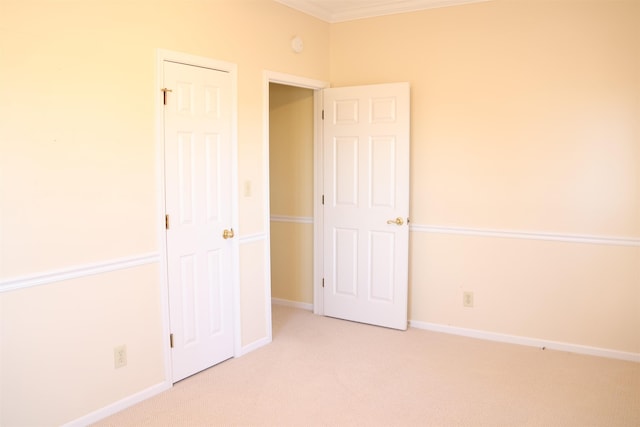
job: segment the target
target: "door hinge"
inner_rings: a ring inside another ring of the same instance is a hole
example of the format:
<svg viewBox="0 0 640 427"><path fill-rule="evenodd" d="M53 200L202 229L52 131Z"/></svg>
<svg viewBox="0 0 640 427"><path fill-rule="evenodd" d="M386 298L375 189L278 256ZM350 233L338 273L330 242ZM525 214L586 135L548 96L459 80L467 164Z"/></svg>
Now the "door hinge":
<svg viewBox="0 0 640 427"><path fill-rule="evenodd" d="M324 195L322 195L322 205L324 205L325 200L324 199Z"/></svg>
<svg viewBox="0 0 640 427"><path fill-rule="evenodd" d="M165 216L165 229L167 229L168 230L170 226L168 225L170 224L169 221L169 216L167 213Z"/></svg>
<svg viewBox="0 0 640 427"><path fill-rule="evenodd" d="M325 112L323 109L322 112L321 117L323 121L325 118Z"/></svg>
<svg viewBox="0 0 640 427"><path fill-rule="evenodd" d="M163 105L167 105L167 92L172 92L172 90L171 89L163 88L161 90L163 93Z"/></svg>
<svg viewBox="0 0 640 427"><path fill-rule="evenodd" d="M174 348L173 334L171 333L169 338L170 344L170 348Z"/></svg>
<svg viewBox="0 0 640 427"><path fill-rule="evenodd" d="M326 279L322 278L322 286L324 289L325 286L325 282L324 284L325 280Z"/></svg>

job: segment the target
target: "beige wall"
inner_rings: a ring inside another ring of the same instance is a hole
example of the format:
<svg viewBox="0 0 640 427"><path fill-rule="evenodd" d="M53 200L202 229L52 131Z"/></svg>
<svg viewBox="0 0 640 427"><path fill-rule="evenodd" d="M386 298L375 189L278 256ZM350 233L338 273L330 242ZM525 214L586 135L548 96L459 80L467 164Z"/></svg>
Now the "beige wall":
<svg viewBox="0 0 640 427"><path fill-rule="evenodd" d="M270 84L270 139L269 143L270 161L270 207L272 218L279 218L271 223L271 261L272 297L284 300L313 304L313 224L307 222L313 217L313 106L313 90L276 84Z"/></svg>
<svg viewBox="0 0 640 427"><path fill-rule="evenodd" d="M415 229L411 236L410 318L415 321L584 345L638 354L640 349L640 161L640 5L638 1L494 1L342 23L331 26L331 81L334 86L409 80L412 90L412 130L411 219ZM513 233L526 233L543 240L543 233L632 239L635 246L622 246L597 238L595 244L523 239ZM474 291L475 308L463 308L462 291ZM504 238L471 234L489 230L507 231ZM438 226L463 234L433 233Z"/></svg>
<svg viewBox="0 0 640 427"><path fill-rule="evenodd" d="M264 181L263 70L270 70L328 81L329 25L268 0L116 0L112 1L56 0L3 0L0 4L0 154L1 183L0 188L0 281L49 273L159 252L155 119L157 47L231 62L238 65L239 201L239 235L252 237L240 249L241 346L267 339L267 238ZM1 349L0 358L0 425L59 425L144 391L164 381L162 342L161 283L158 263L151 264L23 289L0 294ZM126 343L129 363L125 369L113 370L113 347ZM298 33L306 42L302 54L292 53L289 40ZM251 196L244 197L242 185L251 182Z"/></svg>
<svg viewBox="0 0 640 427"><path fill-rule="evenodd" d="M164 370L159 303L160 296L159 275L157 265L144 266L55 283L2 294L0 298L2 313L1 346L1 426L47 426L60 425L157 384L164 379ZM123 344L127 347L127 367L114 370L113 347Z"/></svg>
<svg viewBox="0 0 640 427"><path fill-rule="evenodd" d="M241 248L241 345L247 345L265 338L266 258L264 181L263 69L346 85L409 80L412 86L412 212L410 314L412 320L640 353L640 291L640 83L640 3L633 1L495 1L330 25L266 0L112 1L3 0L0 4L0 182L0 280L157 252L155 100L155 48L182 51L238 64L239 129L240 236L257 236ZM163 382L159 264L152 264L0 294L0 425L57 425L80 417ZM596 244L457 234L432 233L437 226L492 230L635 239L636 246L623 246L596 239ZM126 342L130 359L126 370L113 370L113 347ZM288 42L295 33L303 36L306 51L296 56ZM475 308L462 308L462 290L475 292ZM243 184L251 181L252 195L244 198Z"/></svg>

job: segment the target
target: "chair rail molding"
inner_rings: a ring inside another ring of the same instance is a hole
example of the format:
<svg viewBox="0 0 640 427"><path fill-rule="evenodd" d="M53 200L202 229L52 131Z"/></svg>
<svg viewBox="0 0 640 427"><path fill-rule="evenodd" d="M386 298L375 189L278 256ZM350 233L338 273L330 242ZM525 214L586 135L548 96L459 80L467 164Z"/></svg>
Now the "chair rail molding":
<svg viewBox="0 0 640 427"><path fill-rule="evenodd" d="M160 259L159 254L154 252L98 262L94 263L80 265L18 277L4 279L0 279L0 293L42 285L50 284L67 280L93 275L106 273L149 264L158 263Z"/></svg>
<svg viewBox="0 0 640 427"><path fill-rule="evenodd" d="M409 229L413 232L433 233L442 234L453 234L473 236L494 237L503 238L537 240L591 244L640 247L640 238L611 236L582 235L529 231L503 230L497 229L473 228L449 226L411 224Z"/></svg>
<svg viewBox="0 0 640 427"><path fill-rule="evenodd" d="M299 223L302 224L313 224L313 217L294 216L276 215L270 215L270 221L273 222Z"/></svg>

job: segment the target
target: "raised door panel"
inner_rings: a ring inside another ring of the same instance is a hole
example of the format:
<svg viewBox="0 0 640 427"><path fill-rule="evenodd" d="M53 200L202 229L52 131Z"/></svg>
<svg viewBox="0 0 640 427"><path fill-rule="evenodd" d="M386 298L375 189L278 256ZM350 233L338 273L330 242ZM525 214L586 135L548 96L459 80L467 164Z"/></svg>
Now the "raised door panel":
<svg viewBox="0 0 640 427"><path fill-rule="evenodd" d="M323 306L325 315L406 330L407 320L408 271L409 155L409 85L403 83L329 89L324 91L325 122L324 127L324 193L326 202L323 208L324 232L324 270L325 286ZM402 218L402 223L396 223L395 218Z"/></svg>
<svg viewBox="0 0 640 427"><path fill-rule="evenodd" d="M169 62L164 62L165 87L171 89L165 111L165 187L166 211L170 218L170 226L166 233L170 318L174 346L172 350L173 381L177 381L228 358L233 355L232 289L232 243L222 238L223 230L231 226L231 125L231 79L228 73L210 69Z"/></svg>

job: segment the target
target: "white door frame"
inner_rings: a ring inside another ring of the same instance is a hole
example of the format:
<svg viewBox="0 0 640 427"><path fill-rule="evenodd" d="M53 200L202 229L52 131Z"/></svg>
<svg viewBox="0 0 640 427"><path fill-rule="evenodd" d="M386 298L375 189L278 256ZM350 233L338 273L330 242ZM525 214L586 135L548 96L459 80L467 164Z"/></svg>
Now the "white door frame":
<svg viewBox="0 0 640 427"><path fill-rule="evenodd" d="M165 201L164 121L163 94L161 90L163 82L163 65L165 61L169 61L224 71L230 73L232 84L231 144L232 166L231 164L232 184L231 195L232 201L231 226L239 235L237 184L238 169L237 164L237 68L236 64L169 50L158 49L156 53L156 95L155 99L156 111L156 166L157 174L156 178L157 196L157 232L160 251L160 298L162 314L162 321L164 368L165 383L168 388L172 386L171 352L169 339L170 329L169 304L169 285L168 281L165 227ZM241 344L239 286L239 250L237 239L232 239L232 285L233 301L234 357L240 355Z"/></svg>
<svg viewBox="0 0 640 427"><path fill-rule="evenodd" d="M322 90L331 86L328 82L321 81L293 75L270 71L264 71L264 100L263 115L265 122L264 128L265 150L265 175L263 179L266 184L265 209L267 237L267 243L269 250L269 269L270 267L270 212L269 197L270 187L269 180L270 176L269 165L269 83L276 83L284 85L310 89L314 90L314 162L314 191L313 202L314 208L313 221L314 225L313 240L314 251L313 260L313 313L323 315L323 290L322 286L323 264L323 237L322 194L323 190L322 149ZM267 304L271 304L270 299Z"/></svg>

